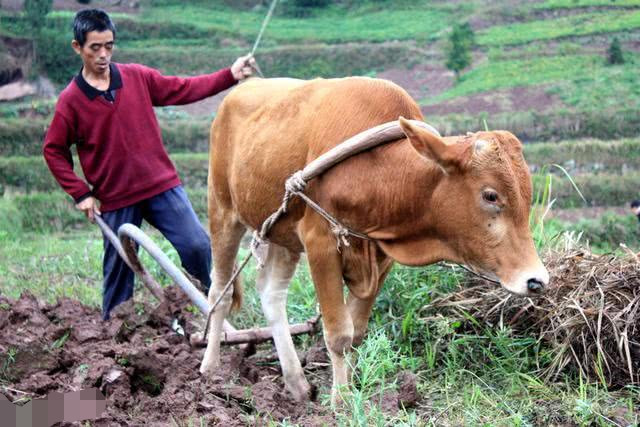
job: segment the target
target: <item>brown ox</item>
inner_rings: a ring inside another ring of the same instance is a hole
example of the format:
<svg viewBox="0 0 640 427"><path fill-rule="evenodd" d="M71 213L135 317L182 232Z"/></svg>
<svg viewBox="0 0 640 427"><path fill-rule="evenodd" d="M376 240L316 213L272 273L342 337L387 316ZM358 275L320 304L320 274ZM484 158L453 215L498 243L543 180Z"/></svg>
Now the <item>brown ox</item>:
<svg viewBox="0 0 640 427"><path fill-rule="evenodd" d="M287 287L302 253L306 252L323 319L324 337L333 365L332 401L336 399L336 387L349 381L345 353L362 342L374 300L394 260L410 266L422 266L445 260L466 264L500 281L507 290L522 295L538 292L548 284L549 276L535 250L528 224L532 187L520 140L507 131L480 132L459 137L440 138L400 118L405 137L347 159L310 182L305 193L350 228L366 234L374 240L351 239L351 246L338 250L335 237L327 221L297 199L268 235L270 243L264 268L256 281L263 309L273 334L286 386L296 399L305 399L310 391L289 333L286 311ZM232 274L239 243L247 228L259 229L263 221L280 206L286 178L326 151L359 132L400 117L423 120L419 107L403 89L387 81L367 78L346 78L329 80L255 79L239 86L226 97L212 126L209 177L209 217L215 267L209 301L214 302ZM206 351L199 371L212 374L220 363L219 346L222 324L233 303L239 303L238 283L233 294L226 294L213 317ZM350 291L345 302L343 286Z"/></svg>

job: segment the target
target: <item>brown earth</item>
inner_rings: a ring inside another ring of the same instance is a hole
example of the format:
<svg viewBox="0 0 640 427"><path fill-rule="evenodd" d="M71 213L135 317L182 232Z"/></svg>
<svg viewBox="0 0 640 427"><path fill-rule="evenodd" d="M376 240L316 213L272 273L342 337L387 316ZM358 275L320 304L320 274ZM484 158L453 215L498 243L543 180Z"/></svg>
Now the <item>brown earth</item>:
<svg viewBox="0 0 640 427"><path fill-rule="evenodd" d="M457 98L432 105L422 106L421 109L425 116L434 115L441 115L457 113L476 114L482 112L493 114L506 112L529 111L543 112L551 110L558 107L562 102L558 97L548 94L542 86L532 86L528 87L516 87L510 89L479 93Z"/></svg>
<svg viewBox="0 0 640 427"><path fill-rule="evenodd" d="M318 400L302 404L292 401L284 388L276 356L271 343L261 345L257 353L249 354L235 348L223 348L222 365L217 374L210 378L201 377L198 370L204 350L190 347L188 337L194 330L194 317L186 308L190 301L176 288L167 288L165 292L166 302L154 309L137 303L125 303L117 308L109 322L102 322L99 309L86 307L70 299L62 299L55 305L44 304L31 294L24 294L16 302L0 296L0 393L13 402L44 397L50 392L69 392L96 387L106 396L107 408L102 417L92 422L96 426L194 424L234 426L245 425L265 425L272 420L281 421L285 419L303 426L335 425L336 421L330 408ZM319 336L313 345L301 355L306 375L315 389L327 393L331 382L328 356ZM395 413L400 405L411 406L418 400L415 375L403 373L397 378L399 389L385 397L385 409ZM179 318L186 336L177 334L169 326L173 318Z"/></svg>
<svg viewBox="0 0 640 427"><path fill-rule="evenodd" d="M491 114L506 112L523 111L535 111L542 112L557 108L561 101L558 97L546 93L544 86L521 87L475 94L441 102L437 104L421 106L421 110L425 116L442 115L460 113L469 114L484 112ZM454 74L441 65L435 64L420 64L410 69L398 68L389 69L376 75L378 77L392 81L402 87L418 102L428 100L452 87L454 83ZM215 112L228 92L226 91L212 97L189 105L174 107L194 116L210 116Z"/></svg>

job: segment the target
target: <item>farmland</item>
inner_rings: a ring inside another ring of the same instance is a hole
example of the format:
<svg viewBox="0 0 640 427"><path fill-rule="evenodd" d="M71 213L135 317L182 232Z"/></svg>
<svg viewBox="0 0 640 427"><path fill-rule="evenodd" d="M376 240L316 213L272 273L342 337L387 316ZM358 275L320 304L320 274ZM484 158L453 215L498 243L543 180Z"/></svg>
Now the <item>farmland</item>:
<svg viewBox="0 0 640 427"><path fill-rule="evenodd" d="M80 339L73 330L99 321L102 280L102 237L97 227L87 222L53 180L41 155L42 139L53 113L56 95L81 67L69 46L69 22L80 5L73 1L55 1L42 32L48 43L35 49L39 62L23 66L28 79L46 78L52 88L17 100L0 102L0 327L8 331L10 319L18 319L23 329L34 327L22 313L33 311L49 319L43 338L30 333L30 347L23 347L7 333L0 340L0 391L12 398L34 399L55 388L55 379L67 386L92 386L103 379L97 367L118 364L130 381L105 389L116 411L96 424L147 422L181 426L221 423L280 425L637 425L640 421L640 384L613 384L570 365L553 379L541 375L556 353L540 336L511 327L509 323L489 324L471 315L433 310L431 302L472 286L465 272L442 263L425 269L394 266L375 304L367 338L354 361L354 389L337 412L329 411L330 373L321 335L296 338L307 376L317 389L317 398L306 406L296 407L285 394L272 344L260 345L256 355L244 359L237 349L224 350L231 367L210 383L195 375L202 352L179 341L167 326L148 326L154 303L147 290L137 283L135 303L120 318L121 324L133 325L111 354L104 349L81 358ZM640 1L568 0L490 2L400 1L362 1L336 1L300 15L289 0L278 7L255 56L267 77L325 78L360 75L390 79L406 89L421 107L426 119L447 136L489 129L509 129L524 142L524 154L533 175L535 205L531 220L538 248L550 264L560 250L590 251L606 260L628 256L619 243L640 251L640 224L628 211L629 201L640 198ZM96 0L90 3L108 10L119 27L115 62L141 62L170 74L193 75L228 66L235 57L250 51L268 6L267 2L195 1L120 2L119 6ZM209 127L224 94L187 106L156 109L165 144L201 220L206 225L206 189ZM468 21L476 33L471 63L457 82L445 65L444 50L452 25ZM288 315L291 323L301 322L316 315L316 300L307 266L300 267L289 289ZM20 43L30 41L23 16L7 1L0 2L1 58L9 57ZM256 268L252 264L245 276L245 306L229 320L238 328L265 325L254 283ZM46 346L56 378L36 370L25 376L20 354ZM613 66L606 63L606 51L614 37L619 38L626 62ZM149 227L144 228L177 265L178 255L159 233ZM142 261L168 290L171 283L145 253ZM190 385L184 389L170 376L172 360L182 357L184 364L174 375ZM140 387L136 381L149 378L148 361L168 367ZM182 312L198 326L202 321L193 306L182 300ZM107 348L112 340L107 332L96 332L96 348ZM274 392L282 407L259 397ZM179 402L173 408L154 398ZM6 387L27 392L20 396L7 391ZM406 397L414 386L418 397Z"/></svg>

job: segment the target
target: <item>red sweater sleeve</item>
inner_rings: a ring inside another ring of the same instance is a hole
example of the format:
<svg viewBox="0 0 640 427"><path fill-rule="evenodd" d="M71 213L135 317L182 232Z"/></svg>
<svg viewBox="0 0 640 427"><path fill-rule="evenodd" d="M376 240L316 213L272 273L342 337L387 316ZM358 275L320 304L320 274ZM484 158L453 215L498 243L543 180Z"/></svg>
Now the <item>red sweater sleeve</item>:
<svg viewBox="0 0 640 427"><path fill-rule="evenodd" d="M74 173L73 168L73 161L70 146L73 141L73 131L66 118L57 110L56 111L50 126L46 134L43 149L43 155L50 170L54 177L63 189L77 201L92 191L87 184Z"/></svg>
<svg viewBox="0 0 640 427"><path fill-rule="evenodd" d="M229 88L237 83L231 72L230 68L225 68L213 73L194 77L183 78L174 76L164 76L157 70L144 66L140 66L144 73L149 89L153 105L155 106L176 105L188 104L216 94Z"/></svg>

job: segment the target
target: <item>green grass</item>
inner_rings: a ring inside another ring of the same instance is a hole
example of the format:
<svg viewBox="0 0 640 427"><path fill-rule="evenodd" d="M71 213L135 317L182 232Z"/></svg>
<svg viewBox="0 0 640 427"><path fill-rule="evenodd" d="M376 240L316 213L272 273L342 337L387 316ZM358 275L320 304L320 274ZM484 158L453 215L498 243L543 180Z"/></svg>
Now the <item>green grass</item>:
<svg viewBox="0 0 640 427"><path fill-rule="evenodd" d="M594 57L592 64L586 63L583 72L568 73L563 79L552 84L548 89L548 93L558 95L566 105L573 109L582 111L599 110L617 110L621 108L640 109L640 76L637 72L640 56L626 51L625 56L626 64L615 66L604 65L604 57Z"/></svg>
<svg viewBox="0 0 640 427"><path fill-rule="evenodd" d="M637 406L640 399L640 391L630 388L613 393L569 375L558 383L545 383L536 376L537 371L553 356L534 338L516 336L508 329L480 327L474 334L459 321L440 316L429 310L428 303L435 297L456 288L464 279L463 275L446 267L414 268L395 266L375 304L368 337L353 358L355 387L345 395L345 405L336 415L341 425L542 425L551 423L606 424L607 420L625 414L628 423L638 422ZM18 240L1 240L0 248L0 293L13 298L27 290L51 302L62 296L68 296L88 305L98 307L100 303L101 273L101 239L97 229L88 231L47 234L24 233ZM289 316L292 323L315 315L315 294L305 265L300 268L290 288ZM410 370L418 375L418 387L422 400L416 408L389 413L382 409L387 395L397 389L396 377L402 370ZM245 276L246 301L242 311L231 320L240 327L263 323L260 305L251 282L256 272L251 268ZM164 285L168 282L148 258L143 257L143 262ZM162 238L152 232L153 237L176 263L177 257ZM137 288L137 298L149 298L146 290ZM328 403L328 394L322 394L320 400Z"/></svg>
<svg viewBox="0 0 640 427"><path fill-rule="evenodd" d="M640 0L546 0L546 1L536 4L533 7L537 9L571 9L597 6L620 7L640 7Z"/></svg>
<svg viewBox="0 0 640 427"><path fill-rule="evenodd" d="M632 215L620 215L609 212L596 219L580 219L571 223L555 219L548 220L545 227L548 238L557 238L557 234L565 231L569 231L581 236L581 242L588 243L593 252L602 253L614 252L621 253L620 243L624 244L633 250L640 251L640 226L636 217Z"/></svg>
<svg viewBox="0 0 640 427"><path fill-rule="evenodd" d="M69 297L75 299L88 306L99 307L102 303L102 270L103 238L96 224L87 229L47 234L31 232L21 233L19 237L8 237L0 226L0 294L16 299L23 291L28 291L52 303L61 297ZM161 285L167 285L172 282L159 266L144 250L140 250L139 255L142 263ZM179 257L169 242L156 231L144 226L143 228L176 265L180 266ZM136 294L150 301L154 299L146 289L141 289L141 284L136 281Z"/></svg>
<svg viewBox="0 0 640 427"><path fill-rule="evenodd" d="M619 66L606 66L604 56L590 55L565 55L498 61L490 61L479 64L462 76L460 82L448 90L434 97L422 101L421 104L432 105L458 97L493 91L526 86L540 86L539 90L543 90L560 98L563 104L555 108L599 113L624 109L636 109L640 107L640 78L637 72L638 55L627 53L627 63Z"/></svg>
<svg viewBox="0 0 640 427"><path fill-rule="evenodd" d="M640 28L640 10L616 10L605 13L588 13L521 23L491 27L477 35L477 42L482 45L490 46L495 45L510 45L526 43L537 40L544 40L607 33L630 31Z"/></svg>
<svg viewBox="0 0 640 427"><path fill-rule="evenodd" d="M545 164L555 163L563 165L570 173L598 172L623 173L640 168L640 138L631 138L622 140L608 141L589 139L524 144L524 156L529 166L539 168Z"/></svg>
<svg viewBox="0 0 640 427"><path fill-rule="evenodd" d="M442 11L427 8L415 9L404 9L396 8L363 13L346 12L341 9L329 8L310 18L304 19L297 19L281 17L273 17L264 35L264 46L275 43L290 43L302 41L333 42L404 40L432 38L448 26L448 14ZM149 9L141 17L142 21L159 22L170 22L194 26L201 29L212 30L222 30L253 41L258 33L265 13L233 10L225 8L205 8L200 5L170 5Z"/></svg>
<svg viewBox="0 0 640 427"><path fill-rule="evenodd" d="M566 56L546 57L527 59L500 61L491 61L477 65L471 70L463 75L459 83L441 94L422 102L427 105L431 105L457 97L495 90L524 86L532 86L568 80L586 75L598 75L605 67L602 57L591 55L572 55Z"/></svg>

